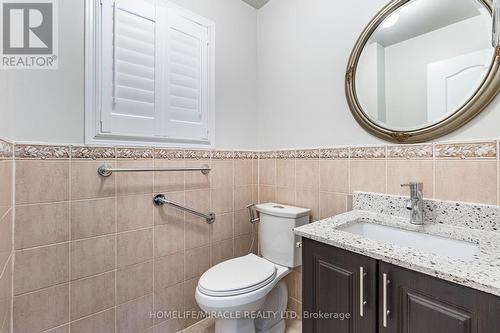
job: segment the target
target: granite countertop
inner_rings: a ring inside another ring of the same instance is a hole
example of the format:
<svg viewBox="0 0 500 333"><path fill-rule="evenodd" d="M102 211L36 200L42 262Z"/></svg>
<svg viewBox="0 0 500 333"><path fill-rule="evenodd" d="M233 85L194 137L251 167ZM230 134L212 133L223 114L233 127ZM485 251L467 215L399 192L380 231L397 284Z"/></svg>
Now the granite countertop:
<svg viewBox="0 0 500 333"><path fill-rule="evenodd" d="M379 260L479 290L495 295L500 296L500 236L498 232L474 229L451 225L435 223L418 226L410 224L409 219L385 214L362 210L356 210L293 229L297 235L327 244ZM408 247L404 247L391 243L379 241L340 230L338 228L356 222L361 219L368 222L410 230L443 237L471 242L478 245L478 250L472 259L460 259L439 255Z"/></svg>

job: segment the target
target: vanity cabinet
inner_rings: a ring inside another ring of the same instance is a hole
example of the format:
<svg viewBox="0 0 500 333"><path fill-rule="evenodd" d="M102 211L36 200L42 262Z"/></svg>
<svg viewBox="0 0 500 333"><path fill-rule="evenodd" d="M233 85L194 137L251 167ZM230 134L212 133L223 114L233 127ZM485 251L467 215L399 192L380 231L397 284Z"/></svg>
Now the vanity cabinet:
<svg viewBox="0 0 500 333"><path fill-rule="evenodd" d="M373 259L308 239L303 239L303 305L304 309L303 333L373 333L500 333L500 298L489 294ZM321 313L350 313L352 318L343 320L335 319L315 318L310 314Z"/></svg>

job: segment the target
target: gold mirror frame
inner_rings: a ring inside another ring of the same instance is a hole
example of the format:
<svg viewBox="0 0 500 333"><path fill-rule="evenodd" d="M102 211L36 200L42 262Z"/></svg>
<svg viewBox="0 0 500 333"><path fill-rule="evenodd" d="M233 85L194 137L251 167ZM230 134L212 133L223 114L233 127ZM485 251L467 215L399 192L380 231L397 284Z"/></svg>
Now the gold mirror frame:
<svg viewBox="0 0 500 333"><path fill-rule="evenodd" d="M347 67L345 79L345 88L347 100L352 113L354 117L360 125L372 134L385 140L405 144L426 142L450 133L461 127L470 121L480 113L494 99L498 92L500 87L500 46L496 48L495 53L489 70L484 80L475 92L463 106L452 114L440 121L418 129L405 131L392 130L374 122L363 110L356 94L356 87L355 82L357 66L362 52L366 44L373 33L386 18L401 7L412 0L394 0L387 5L375 16L364 30L358 39L351 54ZM477 0L481 3L492 13L492 4L491 0Z"/></svg>

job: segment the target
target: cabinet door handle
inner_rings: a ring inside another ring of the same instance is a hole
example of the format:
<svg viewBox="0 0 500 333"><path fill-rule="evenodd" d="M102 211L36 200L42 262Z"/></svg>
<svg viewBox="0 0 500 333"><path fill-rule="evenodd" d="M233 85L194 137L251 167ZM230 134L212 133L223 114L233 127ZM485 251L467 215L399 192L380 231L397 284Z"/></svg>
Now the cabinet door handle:
<svg viewBox="0 0 500 333"><path fill-rule="evenodd" d="M359 270L359 286L360 292L359 290L360 300L360 317L364 317L364 307L367 303L364 299L364 279L367 274L368 273L364 272L364 267L361 266Z"/></svg>
<svg viewBox="0 0 500 333"><path fill-rule="evenodd" d="M383 296L383 310L382 308L383 314L382 312L383 317L382 322L383 320L383 328L387 327L387 320L389 313L390 315L390 310L388 310L387 292L387 288L390 283L390 279L389 281L387 273L383 273L383 282L382 280L383 286L383 293L382 298Z"/></svg>

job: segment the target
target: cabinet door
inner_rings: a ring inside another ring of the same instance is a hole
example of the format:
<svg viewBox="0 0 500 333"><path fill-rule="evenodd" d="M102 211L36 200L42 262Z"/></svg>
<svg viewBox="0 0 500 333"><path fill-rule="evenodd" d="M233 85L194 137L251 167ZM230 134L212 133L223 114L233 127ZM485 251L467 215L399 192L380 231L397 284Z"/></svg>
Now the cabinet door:
<svg viewBox="0 0 500 333"><path fill-rule="evenodd" d="M423 274L380 262L379 267L379 332L384 333L498 333L500 328L500 298ZM384 309L389 312L384 323ZM384 279L387 279L386 288L384 286ZM386 296L386 303L384 306L384 296Z"/></svg>
<svg viewBox="0 0 500 333"><path fill-rule="evenodd" d="M377 264L375 260L304 238L303 245L303 298L304 302L303 333L376 333L376 290ZM337 317L345 315L350 317Z"/></svg>

